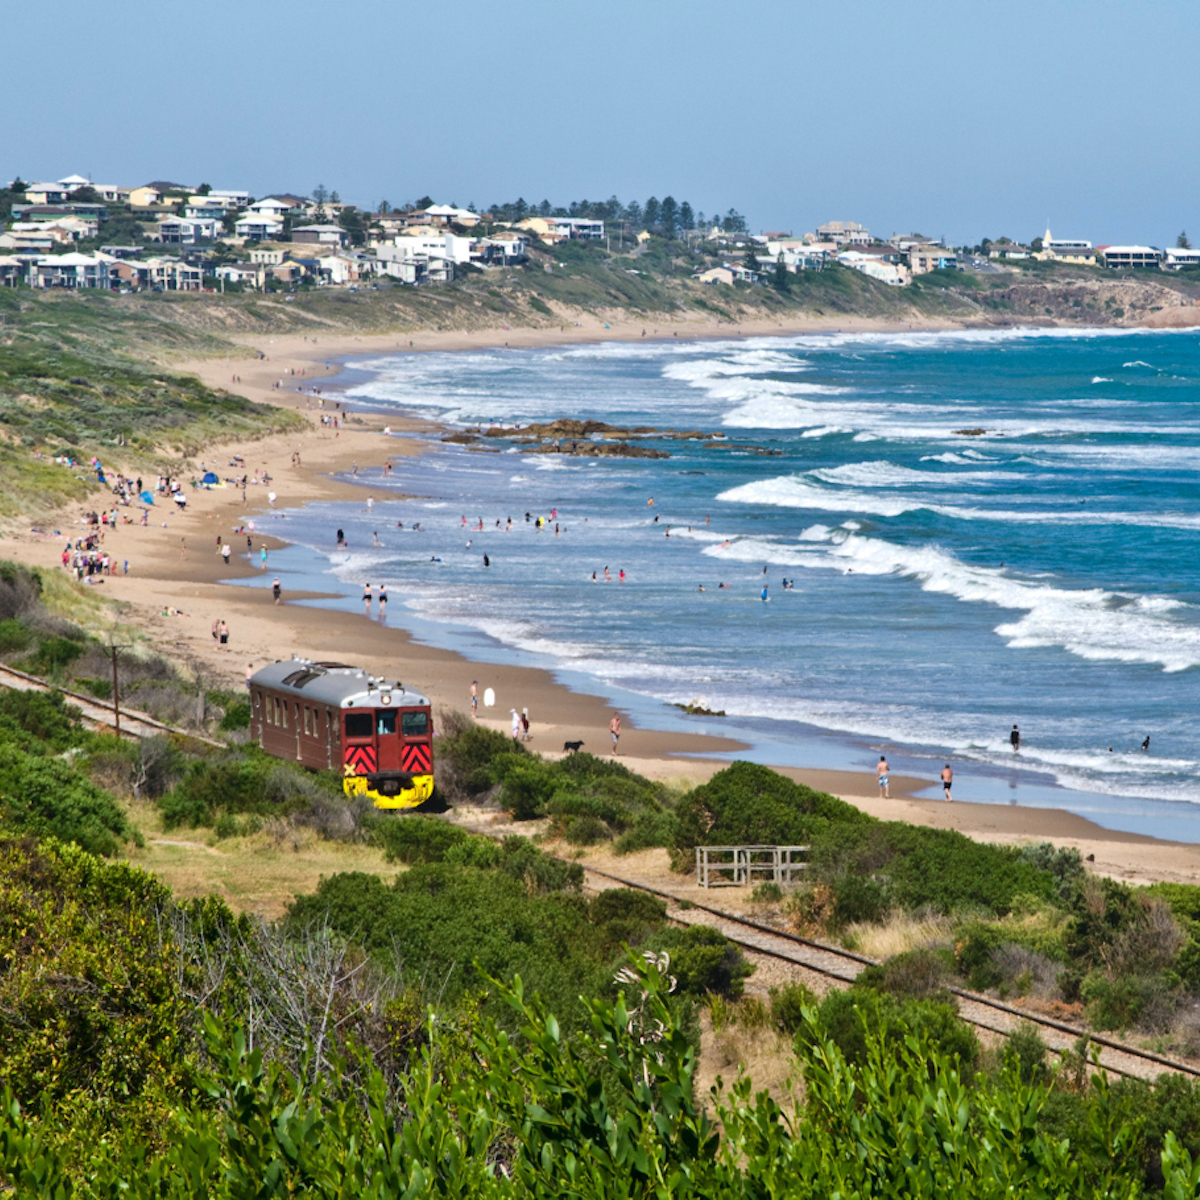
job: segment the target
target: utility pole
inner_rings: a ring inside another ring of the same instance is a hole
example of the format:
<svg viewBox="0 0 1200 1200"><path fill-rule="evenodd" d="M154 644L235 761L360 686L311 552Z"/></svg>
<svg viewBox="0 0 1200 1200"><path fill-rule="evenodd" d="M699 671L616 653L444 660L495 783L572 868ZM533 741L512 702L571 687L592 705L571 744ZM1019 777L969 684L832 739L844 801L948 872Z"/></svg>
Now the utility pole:
<svg viewBox="0 0 1200 1200"><path fill-rule="evenodd" d="M111 646L113 701L116 737L120 737L119 685L117 659L117 648L114 641Z"/></svg>

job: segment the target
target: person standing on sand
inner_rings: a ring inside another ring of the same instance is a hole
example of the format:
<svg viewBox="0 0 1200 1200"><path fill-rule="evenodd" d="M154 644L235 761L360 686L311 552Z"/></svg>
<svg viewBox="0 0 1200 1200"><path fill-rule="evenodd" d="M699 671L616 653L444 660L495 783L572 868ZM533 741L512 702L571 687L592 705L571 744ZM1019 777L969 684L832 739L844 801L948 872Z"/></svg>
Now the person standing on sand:
<svg viewBox="0 0 1200 1200"><path fill-rule="evenodd" d="M275 578L272 587L272 592L275 605L281 605L281 586L277 576Z"/></svg>
<svg viewBox="0 0 1200 1200"><path fill-rule="evenodd" d="M386 584L381 584L378 595L378 614L381 621L385 619L387 596Z"/></svg>
<svg viewBox="0 0 1200 1200"><path fill-rule="evenodd" d="M890 798L889 783L890 785L890 769L885 756L881 756L876 769L877 779L881 798Z"/></svg>
<svg viewBox="0 0 1200 1200"><path fill-rule="evenodd" d="M511 735L514 742L514 747L520 741L521 727L520 716L515 708L510 709L511 721Z"/></svg>
<svg viewBox="0 0 1200 1200"><path fill-rule="evenodd" d="M1019 753L1021 738L1017 724L1014 724L1009 737L1010 744L1014 753Z"/></svg>
<svg viewBox="0 0 1200 1200"><path fill-rule="evenodd" d="M619 713L614 712L609 728L611 738L612 748L611 752L614 756L618 754L618 745L621 732L621 721Z"/></svg>
<svg viewBox="0 0 1200 1200"><path fill-rule="evenodd" d="M231 552L231 547L226 541L221 548L221 554L224 560L225 565L228 566L230 562Z"/></svg>
<svg viewBox="0 0 1200 1200"><path fill-rule="evenodd" d="M477 717L478 705L478 688L477 681L473 680L470 686L470 704L472 715Z"/></svg>
<svg viewBox="0 0 1200 1200"><path fill-rule="evenodd" d="M227 646L229 638L229 629L227 624L224 619L221 619L218 626L219 642L220 646Z"/></svg>
<svg viewBox="0 0 1200 1200"><path fill-rule="evenodd" d="M944 799L948 802L952 801L951 791L952 787L953 772L949 763L946 763L941 773L941 777L944 793Z"/></svg>
<svg viewBox="0 0 1200 1200"><path fill-rule="evenodd" d="M531 741L530 726L530 721L527 707L523 707L521 714L522 740L526 742Z"/></svg>
<svg viewBox="0 0 1200 1200"><path fill-rule="evenodd" d="M365 615L370 616L372 600L372 589L369 582L364 584L364 589L362 598L363 602Z"/></svg>

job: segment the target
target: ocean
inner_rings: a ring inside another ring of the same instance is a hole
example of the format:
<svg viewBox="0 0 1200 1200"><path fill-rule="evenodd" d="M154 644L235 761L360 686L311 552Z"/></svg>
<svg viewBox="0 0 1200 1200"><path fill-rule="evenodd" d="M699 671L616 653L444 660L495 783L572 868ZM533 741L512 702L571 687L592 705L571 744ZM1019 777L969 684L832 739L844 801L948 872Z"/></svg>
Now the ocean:
<svg viewBox="0 0 1200 1200"><path fill-rule="evenodd" d="M364 579L389 584L391 619L440 644L551 667L568 681L630 705L639 720L745 738L762 760L870 771L882 751L895 769L935 777L944 760L956 764L956 798L1069 808L1108 826L1200 842L1200 752L1194 720L1200 698L1200 336L1195 332L1017 330L805 336L408 355L355 361L345 396L353 403L465 425L575 417L724 435L714 440L653 442L672 457L647 460L524 454L502 441L496 453L437 442L385 479L380 462L362 466L374 508L337 503L288 523L307 556L281 565L340 587L351 606ZM727 717L689 719L667 705L695 702ZM1019 757L1007 741L1014 722L1023 734ZM335 528L347 530L349 553L335 550Z"/></svg>

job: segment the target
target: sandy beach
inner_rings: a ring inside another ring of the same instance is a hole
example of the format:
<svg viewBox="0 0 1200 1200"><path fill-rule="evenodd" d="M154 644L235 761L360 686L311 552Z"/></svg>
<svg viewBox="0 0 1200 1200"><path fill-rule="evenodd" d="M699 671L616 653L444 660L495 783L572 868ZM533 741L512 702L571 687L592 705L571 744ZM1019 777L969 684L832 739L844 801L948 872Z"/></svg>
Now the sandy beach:
<svg viewBox="0 0 1200 1200"><path fill-rule="evenodd" d="M542 669L471 662L461 654L421 644L405 632L364 616L288 603L305 597L285 593L283 605L272 603L270 557L288 527L271 518L271 511L332 499L367 501L368 489L332 478L353 468L378 468L390 457L400 482L412 468L420 443L384 434L431 428L390 415L351 413L338 430L320 422L338 400L337 391L325 391L325 409L307 392L338 373L338 359L398 351L447 350L507 344L514 347L641 337L641 327L596 324L549 330L491 330L484 333L428 333L419 337L263 337L245 340L245 356L170 363L179 372L193 372L209 385L304 413L309 427L294 434L212 446L197 466L228 474L232 456L241 455L249 475L268 473L272 482L249 487L246 500L232 488L192 492L185 514L154 506L149 526L123 525L105 532L104 549L130 572L106 577L97 589L118 606L120 622L140 629L151 647L218 686L241 687L248 668L293 655L359 661L428 692L437 707L466 710L471 681L495 689L497 704L481 718L506 730L509 707L530 709L536 752L560 754L564 740L582 740L589 751L607 754L610 710L598 696L572 692ZM914 799L933 780L892 777L892 799L879 799L873 775L862 772L785 769L792 778L844 798L879 817L956 830L987 841L1014 843L1048 841L1077 847L1097 871L1137 883L1161 879L1200 883L1200 847L1107 830L1064 811ZM620 753L631 767L657 778L697 784L727 764L706 754L737 752L742 743L713 736L638 728L626 715ZM58 569L65 537L81 535L80 513L62 512L56 525L36 532L17 524L3 535L0 556L47 569ZM703 337L799 332L795 327L708 326L657 327L657 335ZM232 644L221 649L210 634L215 619L229 623ZM874 327L870 322L805 324L804 331ZM228 587L221 580L261 576L262 588ZM228 539L236 556L227 568L218 550ZM253 555L247 561L245 527L252 520ZM260 547L268 549L266 571L259 568Z"/></svg>

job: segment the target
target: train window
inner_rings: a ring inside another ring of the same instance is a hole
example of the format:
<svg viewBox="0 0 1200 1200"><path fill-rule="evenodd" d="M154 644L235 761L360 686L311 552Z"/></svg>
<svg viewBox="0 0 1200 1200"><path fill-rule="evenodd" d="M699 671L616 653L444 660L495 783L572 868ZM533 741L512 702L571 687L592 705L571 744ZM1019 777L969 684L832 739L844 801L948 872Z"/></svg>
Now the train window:
<svg viewBox="0 0 1200 1200"><path fill-rule="evenodd" d="M278 727L281 723L281 716L280 712L281 702L277 696L273 698L273 718L272 723Z"/></svg>
<svg viewBox="0 0 1200 1200"><path fill-rule="evenodd" d="M406 737L424 736L428 731L428 713L420 711L402 713L402 733Z"/></svg>
<svg viewBox="0 0 1200 1200"><path fill-rule="evenodd" d="M373 733L373 720L371 712L362 711L360 712L349 712L345 714L345 733L348 738L371 738Z"/></svg>
<svg viewBox="0 0 1200 1200"><path fill-rule="evenodd" d="M393 710L376 710L377 726L377 733L380 735L391 735L396 733L396 712Z"/></svg>
<svg viewBox="0 0 1200 1200"><path fill-rule="evenodd" d="M304 705L304 732L306 736L311 734L311 711L308 705Z"/></svg>
<svg viewBox="0 0 1200 1200"><path fill-rule="evenodd" d="M288 717L289 704L288 701L284 700L281 705L282 719L282 727L287 730L289 722Z"/></svg>

